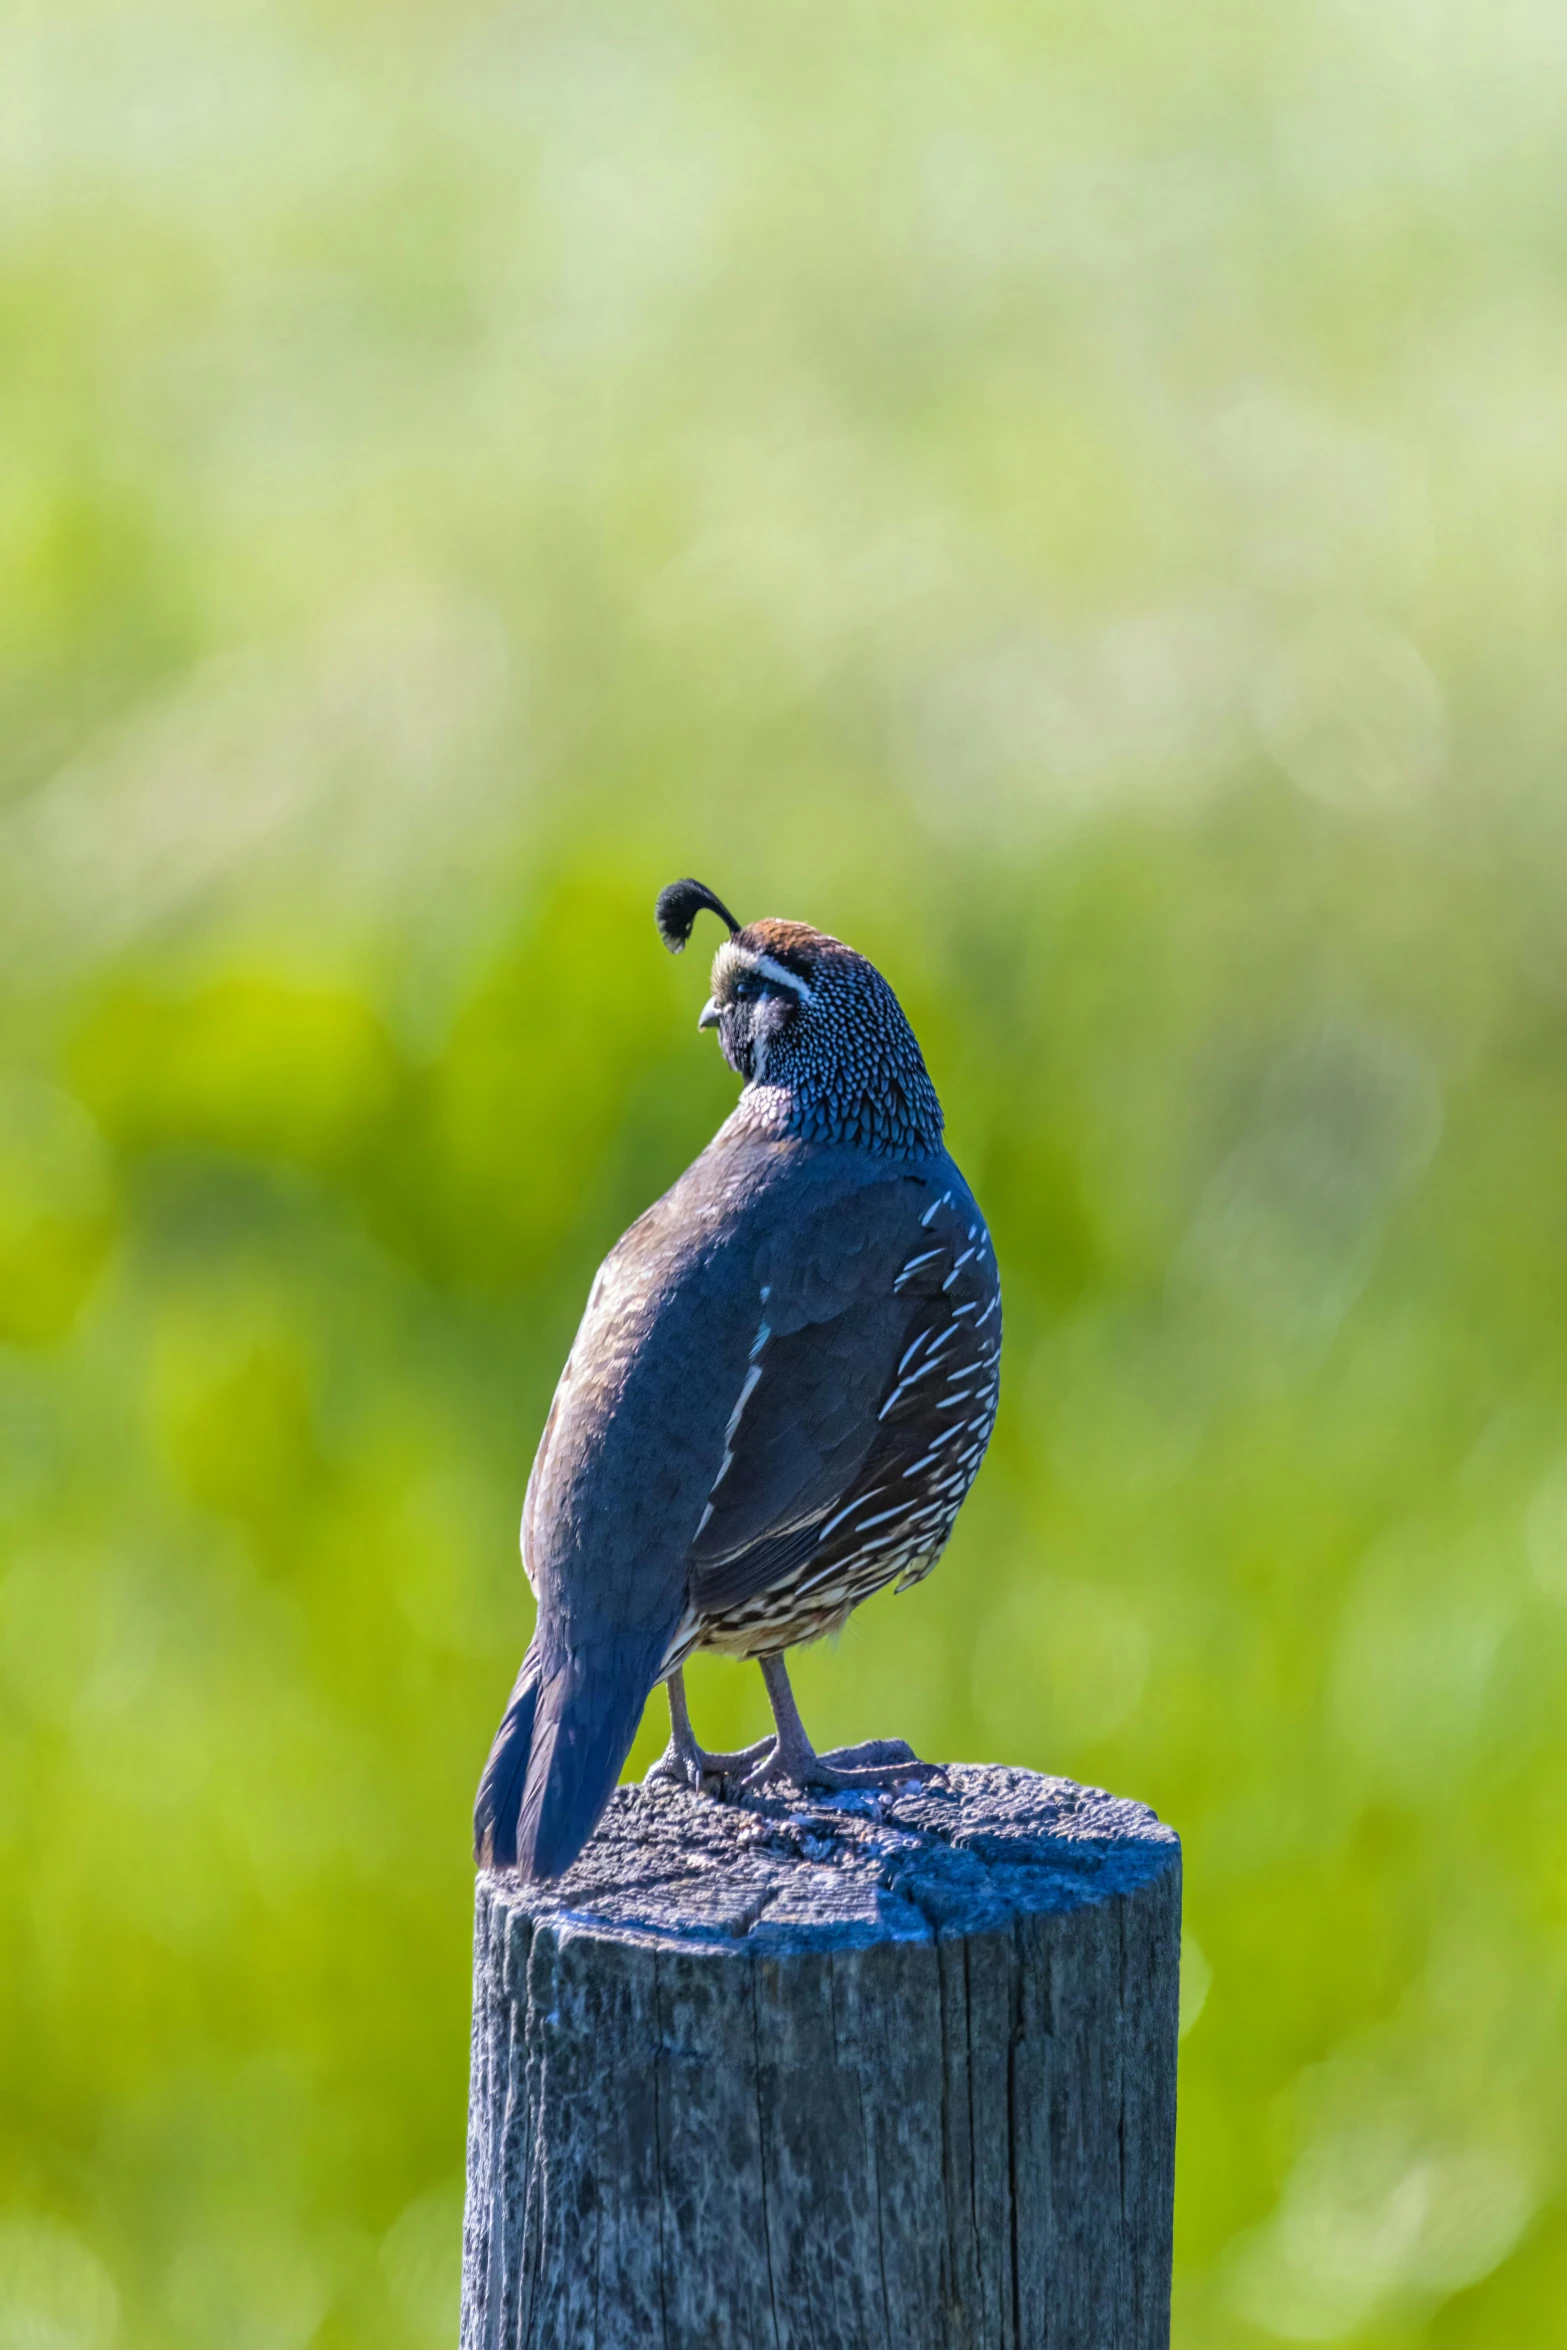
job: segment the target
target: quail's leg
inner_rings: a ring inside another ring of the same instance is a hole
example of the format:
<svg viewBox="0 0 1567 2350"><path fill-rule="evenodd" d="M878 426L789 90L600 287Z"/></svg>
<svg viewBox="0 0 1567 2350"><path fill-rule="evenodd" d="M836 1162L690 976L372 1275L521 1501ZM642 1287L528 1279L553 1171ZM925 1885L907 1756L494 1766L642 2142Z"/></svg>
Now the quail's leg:
<svg viewBox="0 0 1567 2350"><path fill-rule="evenodd" d="M671 1740L663 1755L646 1774L647 1781L668 1780L701 1793L705 1778L744 1773L771 1753L776 1741L771 1736L733 1754L709 1752L699 1747L692 1729L681 1668L677 1668L665 1681L671 1716Z"/></svg>
<svg viewBox="0 0 1567 2350"><path fill-rule="evenodd" d="M778 1780L789 1780L799 1786L835 1789L868 1786L890 1786L939 1775L940 1766L923 1763L903 1741L872 1741L853 1748L835 1750L835 1757L817 1755L804 1728L780 1651L759 1659L777 1727L777 1738L740 1784L750 1794Z"/></svg>

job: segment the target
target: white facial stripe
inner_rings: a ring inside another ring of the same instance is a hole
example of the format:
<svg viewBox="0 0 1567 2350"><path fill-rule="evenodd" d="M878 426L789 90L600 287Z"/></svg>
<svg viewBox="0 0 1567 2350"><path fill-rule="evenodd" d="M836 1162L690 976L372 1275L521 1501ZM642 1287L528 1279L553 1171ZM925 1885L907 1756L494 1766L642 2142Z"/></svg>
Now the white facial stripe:
<svg viewBox="0 0 1567 2350"><path fill-rule="evenodd" d="M726 977L739 972L762 978L791 990L804 1005L814 1001L814 992L804 979L770 956L736 946L731 940L720 947L714 964L713 977L716 994L721 971Z"/></svg>
<svg viewBox="0 0 1567 2350"><path fill-rule="evenodd" d="M768 956L755 957L755 968L763 976L794 991L802 1003L808 1004L814 1000L813 992L805 980L785 966Z"/></svg>

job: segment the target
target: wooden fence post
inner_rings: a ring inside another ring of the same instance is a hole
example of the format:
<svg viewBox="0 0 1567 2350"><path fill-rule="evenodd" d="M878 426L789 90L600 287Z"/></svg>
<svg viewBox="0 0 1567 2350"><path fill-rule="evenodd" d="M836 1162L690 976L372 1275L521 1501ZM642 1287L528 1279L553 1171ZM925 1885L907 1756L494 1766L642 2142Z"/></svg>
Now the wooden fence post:
<svg viewBox="0 0 1567 2350"><path fill-rule="evenodd" d="M726 1805L666 1788L623 1788L572 1873L547 1888L488 1873L478 1882L462 2350L1167 2350L1169 2325L1180 1899L1179 1841L1142 1806L1020 1770L953 1766L945 1788Z"/></svg>

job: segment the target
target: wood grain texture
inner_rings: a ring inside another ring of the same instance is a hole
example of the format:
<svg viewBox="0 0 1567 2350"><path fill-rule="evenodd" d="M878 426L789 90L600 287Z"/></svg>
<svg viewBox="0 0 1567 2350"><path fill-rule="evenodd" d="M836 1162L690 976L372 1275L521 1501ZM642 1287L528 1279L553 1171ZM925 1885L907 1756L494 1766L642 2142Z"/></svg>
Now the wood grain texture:
<svg viewBox="0 0 1567 2350"><path fill-rule="evenodd" d="M552 1886L486 1873L478 1879L462 2350L1097 2350L1164 2350L1168 2342L1180 1906L1180 1844L1143 1806L1019 1770L952 1766L945 1786L727 1805L665 1787L621 1789L579 1863Z"/></svg>

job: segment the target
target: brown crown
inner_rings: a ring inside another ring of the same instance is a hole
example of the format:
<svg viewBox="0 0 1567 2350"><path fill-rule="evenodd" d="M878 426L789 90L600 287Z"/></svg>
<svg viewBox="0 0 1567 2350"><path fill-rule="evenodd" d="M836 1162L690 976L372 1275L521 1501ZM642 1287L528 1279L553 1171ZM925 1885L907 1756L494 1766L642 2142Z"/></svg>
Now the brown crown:
<svg viewBox="0 0 1567 2350"><path fill-rule="evenodd" d="M827 957L851 957L855 952L842 942L802 922L766 917L753 922L737 932L735 943L794 967L816 963Z"/></svg>

